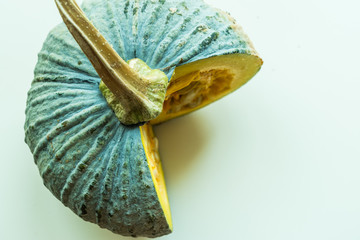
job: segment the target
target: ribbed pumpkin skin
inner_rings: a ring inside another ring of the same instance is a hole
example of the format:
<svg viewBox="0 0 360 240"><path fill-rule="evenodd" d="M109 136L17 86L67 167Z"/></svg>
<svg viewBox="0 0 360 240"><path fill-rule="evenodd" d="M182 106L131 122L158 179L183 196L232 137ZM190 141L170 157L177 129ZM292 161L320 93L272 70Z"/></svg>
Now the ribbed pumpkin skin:
<svg viewBox="0 0 360 240"><path fill-rule="evenodd" d="M31 111L27 111L28 118L26 125L27 133L26 138L45 184L55 196L82 218L117 233L124 235L141 235L149 237L154 237L170 233L169 227L163 214L152 180L144 152L138 127L122 127L112 111L108 109L106 102L99 97L97 92L93 91L72 90L56 87L51 88L47 85L54 92L46 95L45 104L37 104L42 97L34 93L30 94L28 102L31 107ZM63 96L56 104L50 104L52 96ZM77 97L73 96L70 92L75 93Z"/></svg>
<svg viewBox="0 0 360 240"><path fill-rule="evenodd" d="M27 100L25 129L26 135L25 140L33 154L41 175L47 188L59 199L80 217L119 234L153 237L168 234L170 230L161 209L148 166L141 139L139 127L124 126L118 120L106 102L98 88L100 79L90 63L64 25L60 24L50 32L41 50L35 70L35 75ZM200 1L176 1L154 0L132 1L114 0L90 0L84 2L82 8L88 17L110 43L122 58L128 60L136 57L142 59L152 68L162 69L170 78L176 66L216 55L236 53L255 54L246 37L239 29L232 27L233 22L223 14Z"/></svg>

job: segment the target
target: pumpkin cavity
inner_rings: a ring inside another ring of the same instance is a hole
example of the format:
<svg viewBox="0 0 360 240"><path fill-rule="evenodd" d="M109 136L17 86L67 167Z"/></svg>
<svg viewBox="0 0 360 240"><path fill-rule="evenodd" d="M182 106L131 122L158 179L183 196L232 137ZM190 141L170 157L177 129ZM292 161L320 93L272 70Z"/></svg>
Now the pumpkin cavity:
<svg viewBox="0 0 360 240"><path fill-rule="evenodd" d="M207 71L198 71L192 72L174 81L173 87L173 88L177 88L174 85L180 85L181 88L179 90L169 93L166 98L163 107L163 114L171 114L178 113L187 112L193 109L201 106L206 103L211 102L220 94L224 92L229 91L232 82L234 78L234 76L229 69L212 69ZM181 83L186 83L187 85L182 88Z"/></svg>
<svg viewBox="0 0 360 240"><path fill-rule="evenodd" d="M176 68L168 86L161 114L155 119L150 121L151 124L158 124L176 117L186 114L203 107L219 99L232 92L243 85L255 75L259 70L262 64L262 60L256 56L248 54L231 54L213 57L197 61L182 65Z"/></svg>

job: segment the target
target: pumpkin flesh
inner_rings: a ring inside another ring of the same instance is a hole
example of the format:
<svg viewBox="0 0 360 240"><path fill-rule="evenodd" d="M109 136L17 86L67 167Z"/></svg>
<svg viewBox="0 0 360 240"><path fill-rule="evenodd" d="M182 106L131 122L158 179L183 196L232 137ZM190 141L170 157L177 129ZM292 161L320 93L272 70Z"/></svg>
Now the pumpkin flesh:
<svg viewBox="0 0 360 240"><path fill-rule="evenodd" d="M154 125L176 117L189 113L205 106L213 102L230 93L243 85L255 75L259 70L262 64L262 60L257 56L245 54L232 54L208 58L177 67L171 79L167 91L162 113L155 119L150 122Z"/></svg>
<svg viewBox="0 0 360 240"><path fill-rule="evenodd" d="M153 132L151 124L146 124L140 127L141 138L143 145L149 168L158 198L159 201L170 229L172 230L172 223L170 209L163 172L161 163L158 151L158 141Z"/></svg>

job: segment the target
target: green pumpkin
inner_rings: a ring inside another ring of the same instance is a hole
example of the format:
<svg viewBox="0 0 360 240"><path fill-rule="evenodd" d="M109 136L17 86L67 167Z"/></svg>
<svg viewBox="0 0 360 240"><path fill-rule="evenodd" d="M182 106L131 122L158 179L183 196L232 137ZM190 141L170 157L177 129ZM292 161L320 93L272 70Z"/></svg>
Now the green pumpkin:
<svg viewBox="0 0 360 240"><path fill-rule="evenodd" d="M144 122L126 126L118 120L116 107L110 104L112 96L99 89L101 79L90 62L64 24L57 25L49 34L38 57L34 79L28 94L25 128L25 140L32 152L45 186L65 205L82 218L118 234L129 236L157 237L170 233L172 229L170 211L162 169L158 153L157 141L152 131L152 125L183 115L207 105L233 91L248 81L260 69L262 62L246 36L229 15L200 1L179 0L86 0L82 6L83 11L110 44L120 57L127 61L135 58L140 59L153 69L159 69L164 72L169 81L161 111Z"/></svg>

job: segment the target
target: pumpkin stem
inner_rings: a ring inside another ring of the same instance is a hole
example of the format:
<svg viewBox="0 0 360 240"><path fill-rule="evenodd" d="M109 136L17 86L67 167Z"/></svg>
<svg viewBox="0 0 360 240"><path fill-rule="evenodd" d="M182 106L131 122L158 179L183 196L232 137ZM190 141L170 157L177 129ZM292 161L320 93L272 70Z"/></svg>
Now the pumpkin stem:
<svg viewBox="0 0 360 240"><path fill-rule="evenodd" d="M131 66L121 58L108 42L89 20L74 0L55 0L58 9L63 20L70 32L94 67L100 77L107 87L116 98L121 109L117 115L120 121L124 124L136 124L140 122L145 122L155 118L161 113L168 81L166 75L159 70L149 70L146 64L142 62L139 66ZM146 68L145 73L144 75L144 68Z"/></svg>

